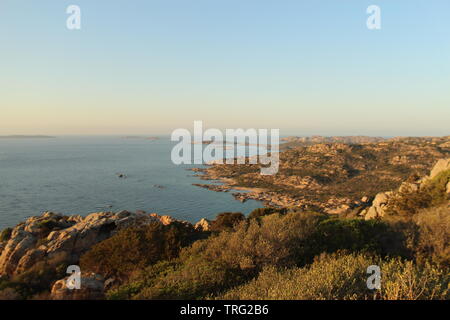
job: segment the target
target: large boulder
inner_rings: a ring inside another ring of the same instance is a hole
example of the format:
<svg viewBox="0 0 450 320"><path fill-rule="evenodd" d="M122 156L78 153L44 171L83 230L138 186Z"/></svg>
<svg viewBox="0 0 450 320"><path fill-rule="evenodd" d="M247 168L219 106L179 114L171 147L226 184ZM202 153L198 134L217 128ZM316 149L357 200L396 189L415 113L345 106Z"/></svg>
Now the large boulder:
<svg viewBox="0 0 450 320"><path fill-rule="evenodd" d="M440 173L447 170L450 170L450 158L446 158L448 159L440 159L435 165L431 171L430 174L429 178L432 179L438 175Z"/></svg>
<svg viewBox="0 0 450 320"><path fill-rule="evenodd" d="M381 192L383 193L378 193L375 197L372 203L372 206L367 209L366 210L363 214L366 220L383 217L385 215L388 203L393 193L391 192Z"/></svg>

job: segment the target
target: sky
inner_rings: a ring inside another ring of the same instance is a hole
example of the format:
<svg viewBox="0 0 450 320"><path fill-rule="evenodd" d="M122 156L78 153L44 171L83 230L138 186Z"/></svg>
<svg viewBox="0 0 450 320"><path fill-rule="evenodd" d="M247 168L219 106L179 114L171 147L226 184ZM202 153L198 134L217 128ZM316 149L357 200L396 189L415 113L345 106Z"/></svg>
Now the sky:
<svg viewBox="0 0 450 320"><path fill-rule="evenodd" d="M414 136L450 134L450 1L446 0L194 0L69 0L0 0L0 135L17 134L47 134L51 135L168 134L177 128L192 129L194 120L202 120L206 128L259 128L280 129L282 135L333 135ZM81 10L81 30L69 30L66 26L68 5L78 5ZM366 8L377 4L381 10L381 30L368 30Z"/></svg>

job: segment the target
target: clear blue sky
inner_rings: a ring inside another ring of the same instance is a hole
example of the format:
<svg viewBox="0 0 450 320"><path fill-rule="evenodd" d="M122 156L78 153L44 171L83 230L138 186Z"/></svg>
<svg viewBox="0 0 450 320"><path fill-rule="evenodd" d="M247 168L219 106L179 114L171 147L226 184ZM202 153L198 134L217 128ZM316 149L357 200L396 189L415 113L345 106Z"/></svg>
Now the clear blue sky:
<svg viewBox="0 0 450 320"><path fill-rule="evenodd" d="M291 0L117 0L38 0L0 0L0 134L145 134L168 133L177 127L191 128L194 120L203 120L207 127L228 128L280 128L282 134L365 135L450 135L450 0ZM375 31L366 28L366 8L372 4L380 5L382 15L382 29ZM66 28L66 7L71 4L80 5L82 30L70 31Z"/></svg>

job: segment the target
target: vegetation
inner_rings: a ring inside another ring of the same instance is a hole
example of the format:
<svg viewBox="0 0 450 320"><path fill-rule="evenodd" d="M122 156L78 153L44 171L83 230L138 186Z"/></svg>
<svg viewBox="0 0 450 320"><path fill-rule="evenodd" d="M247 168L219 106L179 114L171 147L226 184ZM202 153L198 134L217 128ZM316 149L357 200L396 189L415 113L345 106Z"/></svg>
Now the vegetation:
<svg viewBox="0 0 450 320"><path fill-rule="evenodd" d="M448 299L449 279L449 261L448 240L450 235L449 212L445 206L419 212L413 219L384 221L334 218L319 213L289 211L281 213L276 209L255 211L254 217L243 220L235 226L213 234L209 238L196 241L190 246L183 248L178 256L151 265L143 269L136 267L131 278L107 292L110 299L199 299L212 298L235 299ZM381 290L369 290L366 285L367 267L374 264L381 266L383 283Z"/></svg>
<svg viewBox="0 0 450 320"><path fill-rule="evenodd" d="M449 299L449 278L443 271L435 268L429 264L417 265L410 261L405 261L397 258L393 259L383 260L378 257L359 254L341 254L321 255L309 267L278 270L273 267L268 267L261 272L257 278L246 284L233 289L218 297L222 299L268 299L272 300L299 299L325 299L329 300L340 299L352 300L359 299L386 299L390 300L407 299ZM366 271L369 265L377 265L381 266L382 284L380 290L369 290L366 284L368 275Z"/></svg>
<svg viewBox="0 0 450 320"><path fill-rule="evenodd" d="M60 255L58 255L47 261L41 261L37 263L32 267L19 275L11 276L13 277L4 277L0 278L0 299L32 299L41 296L48 295L51 286L56 279L64 278L67 265L65 262L67 257Z"/></svg>
<svg viewBox="0 0 450 320"><path fill-rule="evenodd" d="M168 260L176 257L181 249L200 237L191 227L176 222L166 226L157 223L153 223L143 227L123 229L112 237L97 244L88 252L82 256L80 263L82 269L87 270L104 275L106 277L112 277L124 280L137 270L140 270L161 260Z"/></svg>
<svg viewBox="0 0 450 320"><path fill-rule="evenodd" d="M430 164L441 158L449 157L448 137L441 138L413 138L395 139L370 143L358 144L330 143L300 143L283 150L280 154L280 166L277 175L263 176L259 174L260 165L222 165L218 164L208 167L205 171L205 177L213 179L219 177L228 178L231 186L262 189L262 192L271 192L272 199L283 198L283 205L305 205L309 208L316 206L324 208L327 201L331 198L339 198L343 203L351 204L359 201L364 196L372 199L377 193L397 189L403 181L413 174L424 175L428 173ZM311 184L302 183L302 179L309 179Z"/></svg>
<svg viewBox="0 0 450 320"><path fill-rule="evenodd" d="M450 180L450 170L446 170L438 174L437 176L430 180L425 182L423 186L418 190L407 189L397 193L393 199L389 203L389 214L395 216L408 216L415 214L421 209L437 206L447 203L450 199L449 195L446 191L446 187Z"/></svg>
<svg viewBox="0 0 450 320"><path fill-rule="evenodd" d="M245 216L242 213L238 212L226 212L218 215L214 221L211 224L210 230L214 232L219 232L233 229L234 226L238 224L242 221L245 220Z"/></svg>

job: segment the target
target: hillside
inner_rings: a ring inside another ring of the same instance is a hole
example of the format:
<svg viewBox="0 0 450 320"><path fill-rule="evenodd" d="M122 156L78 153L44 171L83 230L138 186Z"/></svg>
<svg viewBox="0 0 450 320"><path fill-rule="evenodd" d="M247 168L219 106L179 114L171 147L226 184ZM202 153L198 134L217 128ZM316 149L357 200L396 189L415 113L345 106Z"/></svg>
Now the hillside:
<svg viewBox="0 0 450 320"><path fill-rule="evenodd" d="M440 138L396 138L373 143L358 144L330 143L322 143L286 148L280 154L280 168L278 174L271 176L262 176L258 165L213 165L200 172L199 176L206 180L218 180L225 185L199 185L217 191L229 191L235 189L248 189L249 193L235 192L235 197L239 200L253 199L263 201L267 206L292 207L315 210L328 213L344 214L357 213L365 206L380 192L397 189L402 182L409 178L425 175L438 159L450 157L450 137Z"/></svg>

